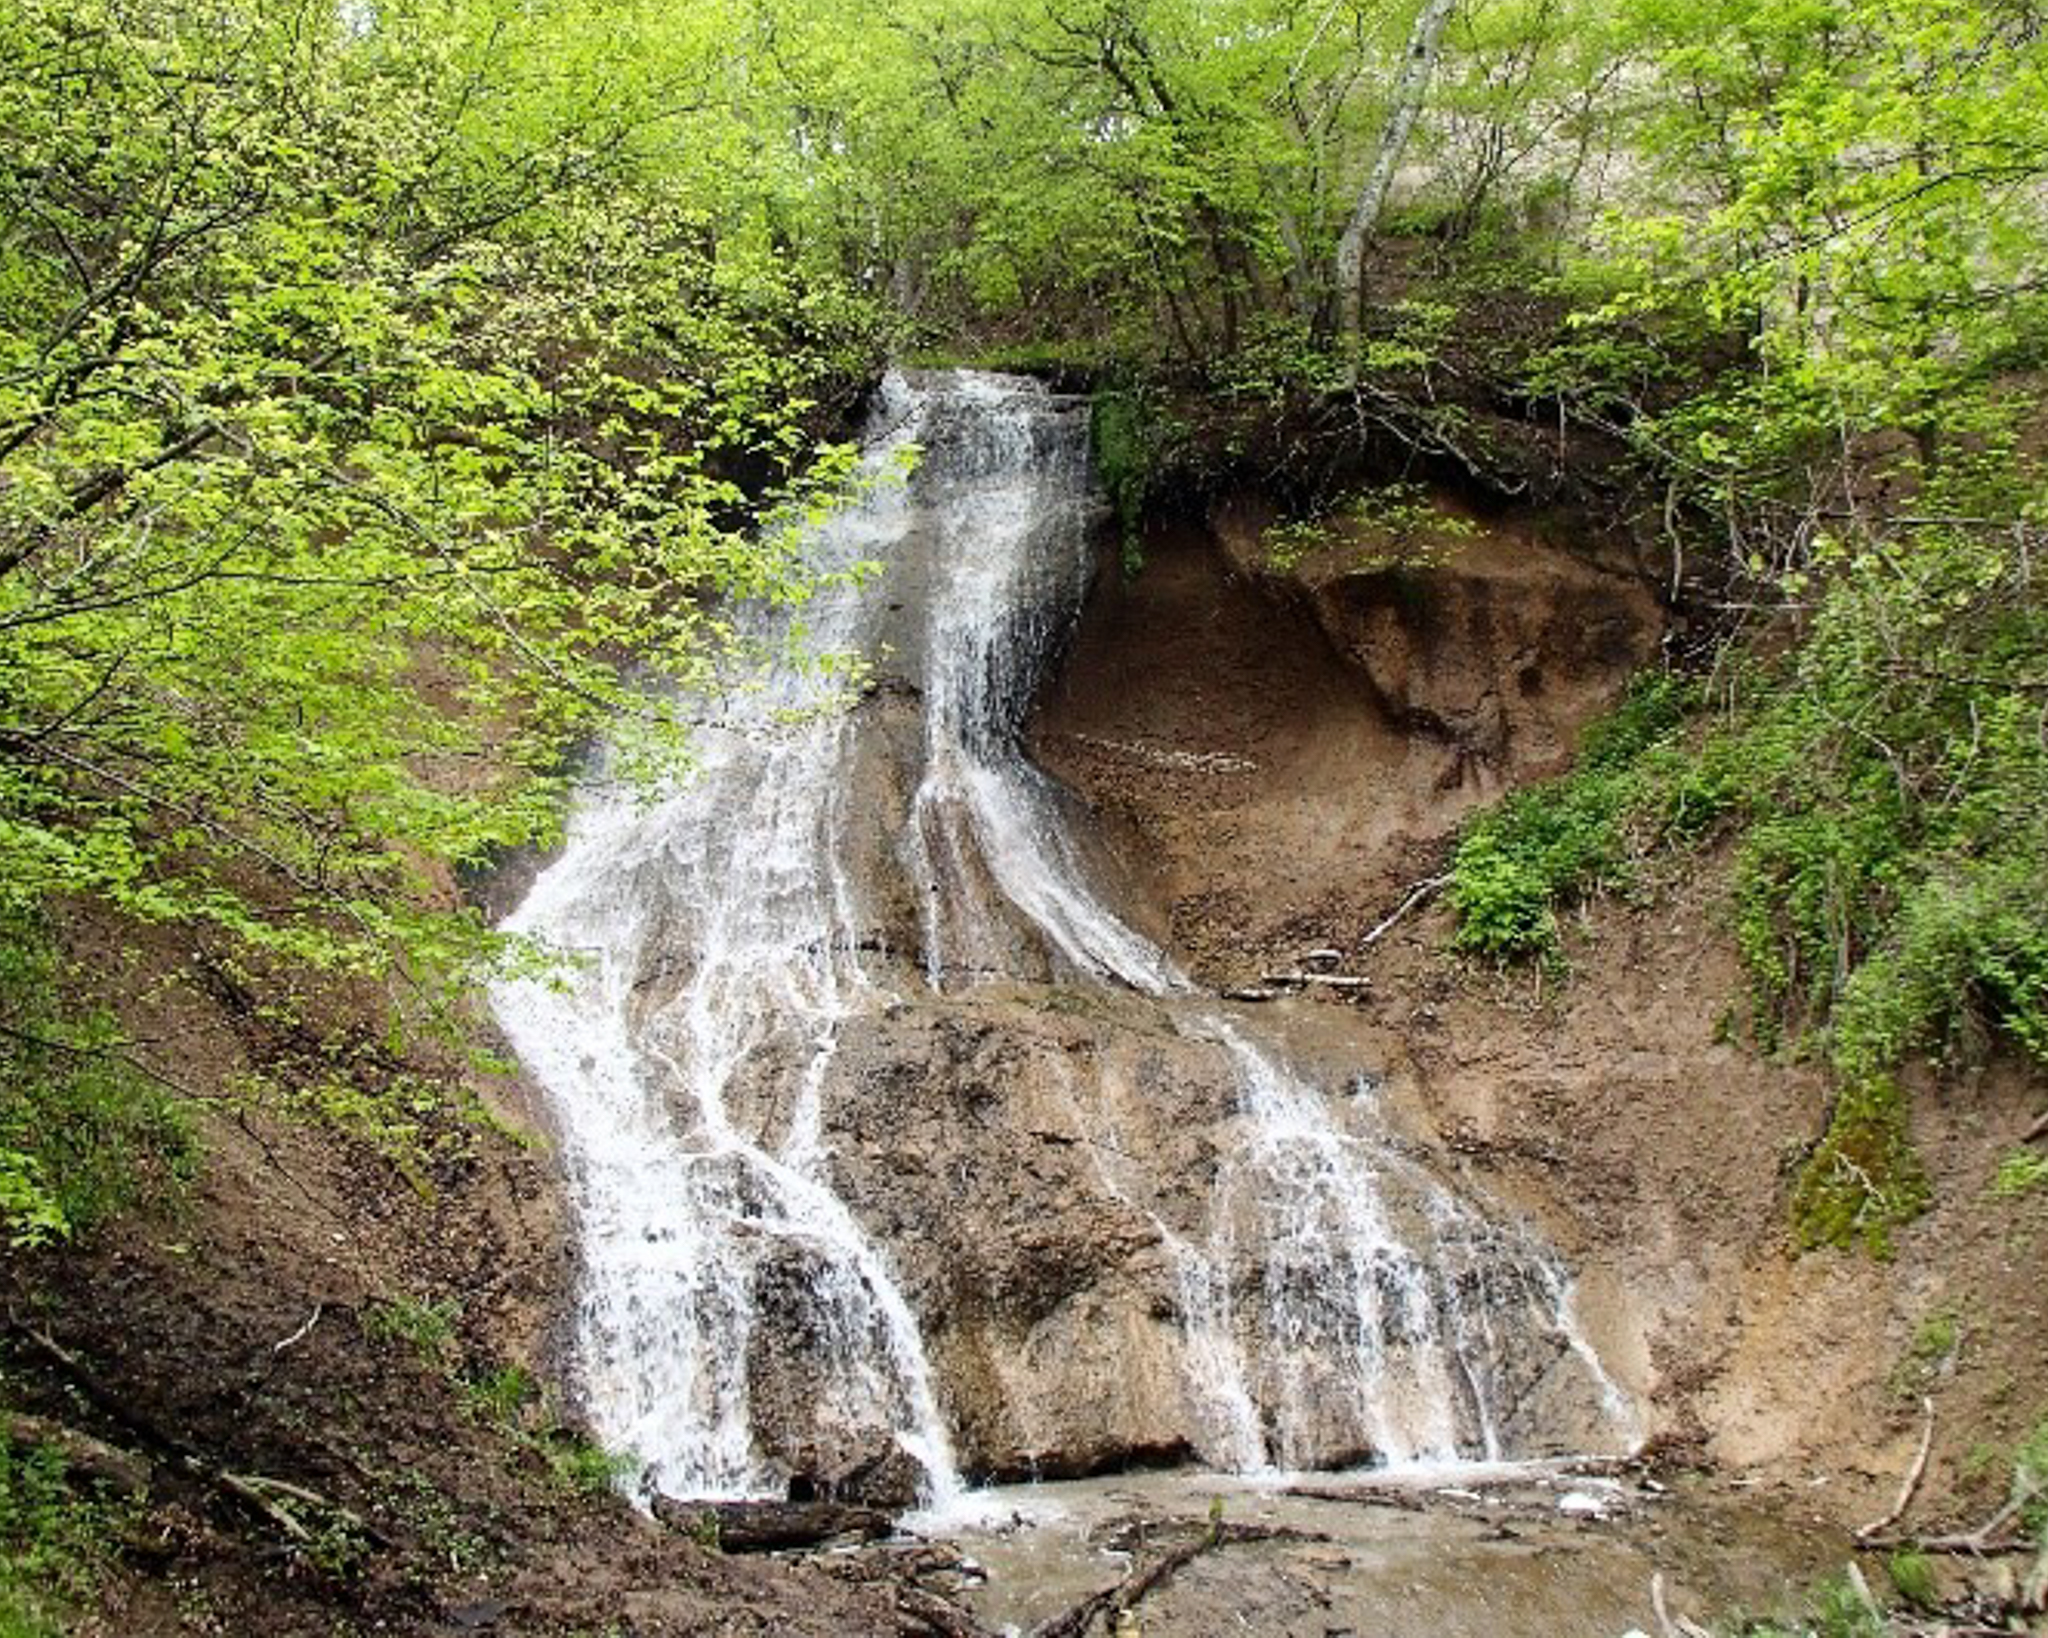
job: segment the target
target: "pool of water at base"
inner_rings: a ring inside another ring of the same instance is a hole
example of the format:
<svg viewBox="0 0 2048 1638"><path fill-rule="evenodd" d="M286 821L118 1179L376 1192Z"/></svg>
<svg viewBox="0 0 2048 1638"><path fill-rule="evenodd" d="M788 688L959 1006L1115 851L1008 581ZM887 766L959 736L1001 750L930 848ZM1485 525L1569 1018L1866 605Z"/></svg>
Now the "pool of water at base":
<svg viewBox="0 0 2048 1638"><path fill-rule="evenodd" d="M1210 1638L1253 1632L1265 1638L1613 1638L1659 1631L1651 1585L1661 1576L1670 1615L1718 1625L1736 1615L1790 1615L1812 1582L1845 1562L1847 1538L1816 1520L1762 1508L1726 1485L1694 1479L1669 1484L1540 1463L1259 1478L1184 1472L1137 1474L975 1491L948 1517L907 1520L919 1533L951 1541L976 1566L966 1600L991 1630L1021 1636L1220 1523L1272 1534L1205 1551L1147 1594L1137 1609L1144 1638Z"/></svg>

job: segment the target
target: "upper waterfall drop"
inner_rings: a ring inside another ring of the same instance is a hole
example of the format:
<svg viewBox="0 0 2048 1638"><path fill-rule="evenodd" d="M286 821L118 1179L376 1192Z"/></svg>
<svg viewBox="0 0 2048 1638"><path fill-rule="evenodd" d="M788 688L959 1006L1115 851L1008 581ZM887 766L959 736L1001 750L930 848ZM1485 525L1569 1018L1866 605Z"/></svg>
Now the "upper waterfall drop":
<svg viewBox="0 0 2048 1638"><path fill-rule="evenodd" d="M965 373L886 384L867 461L879 474L913 441L923 454L908 484L881 484L819 531L809 549L821 568L882 565L875 587L837 586L804 616L813 646L868 652L878 681L855 711L816 713L816 684L789 668L720 701L689 781L649 802L594 775L579 792L567 844L507 925L582 958L562 984L500 984L492 1004L555 1112L584 1254L574 1349L577 1379L598 1436L642 1461L647 1488L682 1495L771 1494L797 1473L873 1478L895 1452L940 1506L960 1491L959 1441L985 1469L1033 1463L1061 1417L1149 1448L1174 1440L1229 1469L1511 1456L1577 1438L1533 1423L1626 1438L1626 1409L1572 1320L1569 1280L1546 1249L1402 1156L1373 1111L1299 1076L1116 910L1099 882L1074 800L1025 756L1025 718L1089 585L1094 522L1085 404L1029 382ZM1030 1151L975 1188L977 1110L993 1100L1027 1118L1050 1095L1086 1159L1052 1173ZM1112 1240L1074 1249L1002 1228L999 1254L959 1238L1032 1188L1055 1210L1075 1205ZM1154 1125L1188 1123L1155 1103L1186 1076L1220 1089L1195 1156L1174 1172ZM1092 1040L1052 1002L1093 992L1111 1038ZM1155 1336L1170 1352L1167 1381L1147 1374ZM766 646L780 616L742 611Z"/></svg>

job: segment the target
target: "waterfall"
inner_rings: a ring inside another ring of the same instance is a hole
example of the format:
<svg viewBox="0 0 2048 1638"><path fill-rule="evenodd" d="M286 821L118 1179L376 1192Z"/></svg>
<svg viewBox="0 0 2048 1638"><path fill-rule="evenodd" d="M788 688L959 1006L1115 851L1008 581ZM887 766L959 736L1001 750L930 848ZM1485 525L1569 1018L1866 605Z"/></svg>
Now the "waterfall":
<svg viewBox="0 0 2048 1638"><path fill-rule="evenodd" d="M749 1350L768 1288L781 1288L788 1319L816 1333L811 1386L828 1420L852 1430L882 1426L922 1468L927 1499L942 1505L961 1485L916 1321L883 1253L824 1179L819 1100L843 1021L872 999L859 961L851 891L840 864L847 725L842 715L818 715L815 683L789 670L723 700L716 724L698 731L692 777L654 803L598 774L581 787L564 847L505 926L579 958L565 978L498 984L491 995L496 1018L554 1109L578 1225L582 1266L575 1340L577 1382L602 1442L643 1462L643 1488L681 1496L745 1496L779 1488L780 1476L759 1448ZM822 569L850 569L900 535L907 510L901 489L884 484L821 530L811 556ZM728 1097L737 1076L773 1058L795 1088L780 1141L736 1121ZM845 649L865 637L869 602L842 586L806 611L811 642ZM900 387L884 401L891 430L868 453L869 476L879 478L918 425ZM754 635L772 638L776 616L754 614Z"/></svg>
<svg viewBox="0 0 2048 1638"><path fill-rule="evenodd" d="M836 1183L827 1109L847 1035L904 1006L856 858L890 860L918 933L910 1002L935 1008L992 983L1105 987L1146 999L1180 1036L1215 1054L1238 1091L1203 1228L1172 1229L1135 1174L1102 1181L1148 1216L1174 1271L1189 1437L1212 1464L1241 1470L1358 1460L1442 1460L1515 1454L1504 1403L1554 1369L1583 1374L1619 1418L1626 1411L1572 1321L1569 1280L1534 1236L1457 1195L1404 1156L1367 1098L1336 1099L1290 1068L1105 901L1066 793L1024 756L1023 719L1089 582L1092 515L1084 404L1021 381L958 373L887 386L868 460L879 473L913 440L924 454L909 486L884 486L822 528L810 550L820 566L884 565L877 590L838 589L805 612L812 644L873 651L917 704L920 737L894 822L849 793L874 730L864 713L815 712L816 685L788 669L724 700L697 740L694 775L652 800L595 772L580 788L565 845L507 924L577 958L562 976L496 985L495 1014L554 1110L582 1252L574 1347L577 1386L598 1437L642 1462L644 1489L701 1497L771 1493L822 1443L864 1450L880 1435L918 1466L925 1501L943 1505L961 1486L926 1334L887 1249ZM799 1391L770 1383L766 1329L803 1364ZM766 644L780 616L743 613ZM778 1424L800 1419L802 1453Z"/></svg>

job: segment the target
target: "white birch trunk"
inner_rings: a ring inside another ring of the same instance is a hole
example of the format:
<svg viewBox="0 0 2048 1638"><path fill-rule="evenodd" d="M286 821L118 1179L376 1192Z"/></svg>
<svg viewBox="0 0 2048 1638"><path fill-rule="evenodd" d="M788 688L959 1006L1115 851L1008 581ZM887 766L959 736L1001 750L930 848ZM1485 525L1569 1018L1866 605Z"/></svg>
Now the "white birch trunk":
<svg viewBox="0 0 2048 1638"><path fill-rule="evenodd" d="M1423 104L1440 53L1442 33L1458 0L1425 0L1413 27L1372 168L1338 244L1335 265L1335 287L1341 333L1348 337L1356 335L1360 319L1364 252L1367 240L1376 227L1404 151Z"/></svg>

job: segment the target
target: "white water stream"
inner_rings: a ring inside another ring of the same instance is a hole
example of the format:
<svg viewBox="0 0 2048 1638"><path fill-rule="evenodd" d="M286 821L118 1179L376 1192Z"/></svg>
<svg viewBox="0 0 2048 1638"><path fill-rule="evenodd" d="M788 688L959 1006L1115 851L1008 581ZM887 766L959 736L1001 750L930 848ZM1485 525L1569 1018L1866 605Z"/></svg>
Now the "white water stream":
<svg viewBox="0 0 2048 1638"><path fill-rule="evenodd" d="M919 904L922 982L935 997L998 979L1118 986L1157 999L1181 1034L1228 1058L1240 1095L1203 1235L1176 1233L1147 1206L1176 1270L1191 1441L1214 1465L1245 1472L1298 1465L1337 1439L1391 1463L1513 1456L1501 1399L1498 1327L1534 1328L1546 1357L1588 1375L1625 1440L1628 1411L1572 1321L1569 1281L1533 1236L1481 1213L1400 1154L1366 1098L1336 1103L1205 997L1093 889L1062 792L1022 755L1021 726L1045 667L1079 607L1090 569L1085 409L1025 382L964 373L886 389L873 463L914 438L927 453L909 488L886 486L821 530L813 552L825 566L883 562L881 589L836 592L806 613L812 643L829 648L876 646L894 597L911 617L893 664L922 698L923 752L896 855ZM757 1326L801 1325L825 1421L886 1431L922 1468L927 1503L942 1509L962 1488L933 1371L889 1257L831 1185L822 1106L845 1024L896 1003L863 961L861 895L847 863L867 814L847 811L858 717L790 713L813 702L814 684L778 671L700 733L695 777L651 802L596 775L580 789L566 844L507 925L579 956L564 981L502 983L491 996L500 1023L553 1105L577 1216L583 1265L575 1342L577 1380L597 1435L645 1463L645 1488L689 1497L774 1493L786 1474L763 1454L753 1359ZM735 1079L765 1073L787 1086L786 1115L772 1134L733 1117ZM1143 1180L1105 1177L1114 1192L1139 1202Z"/></svg>

